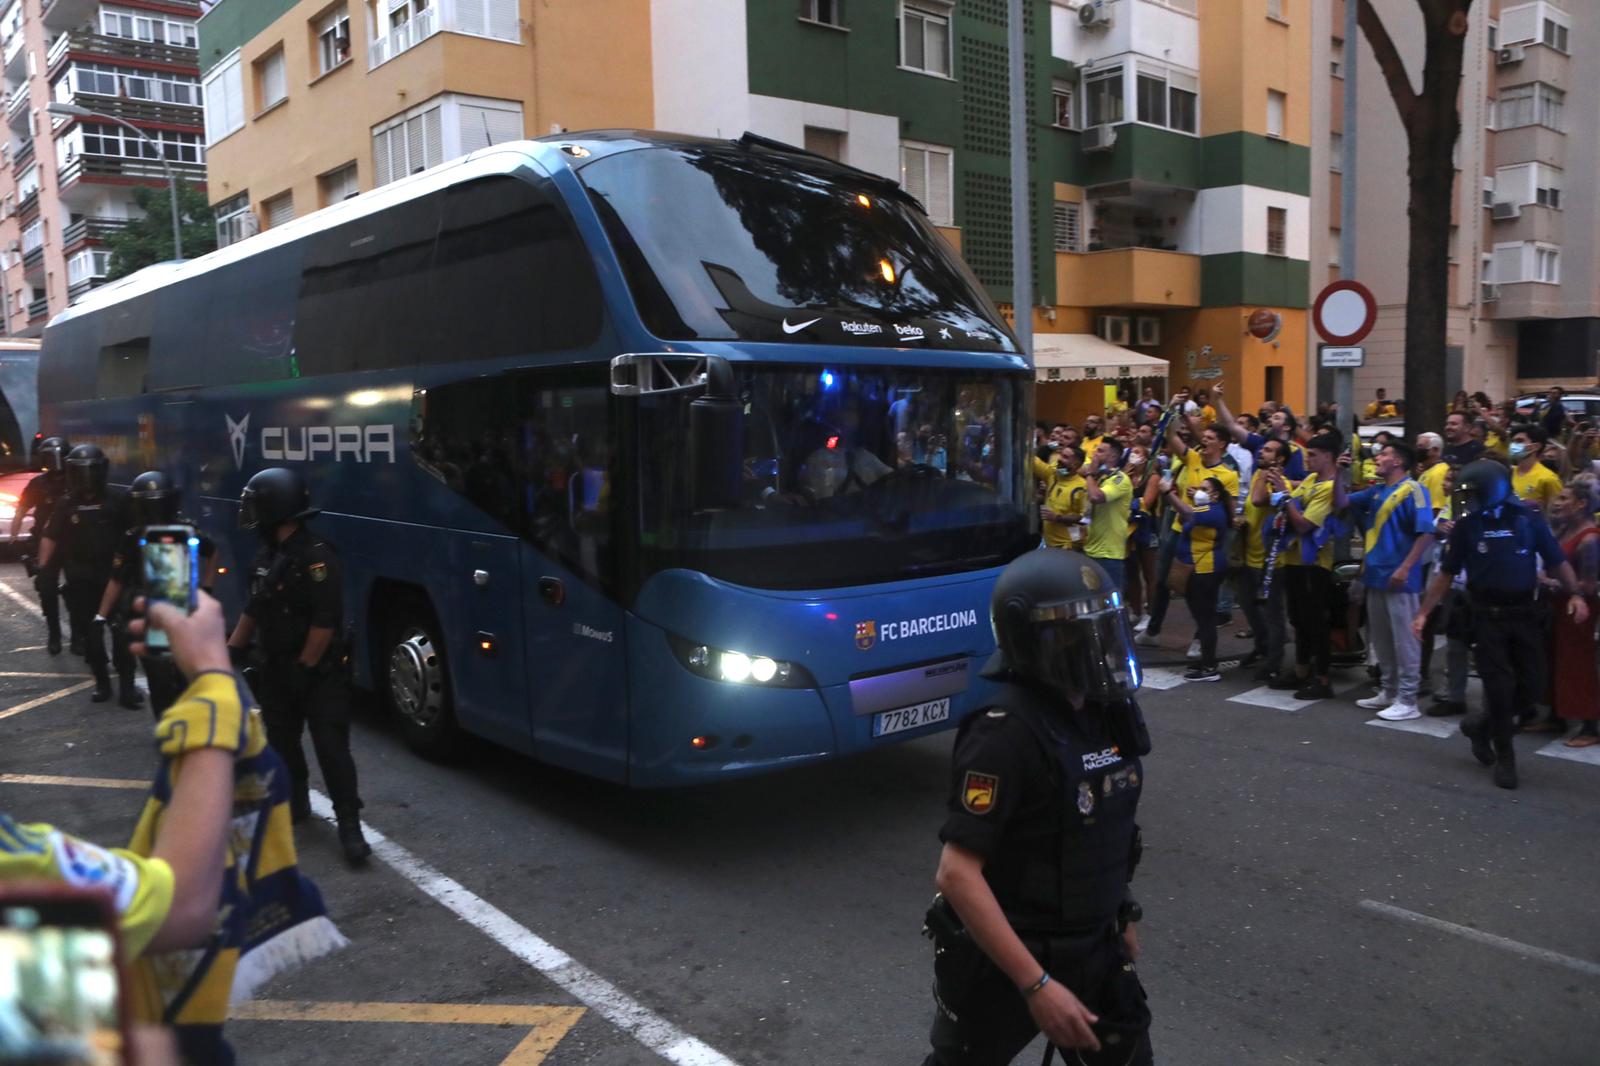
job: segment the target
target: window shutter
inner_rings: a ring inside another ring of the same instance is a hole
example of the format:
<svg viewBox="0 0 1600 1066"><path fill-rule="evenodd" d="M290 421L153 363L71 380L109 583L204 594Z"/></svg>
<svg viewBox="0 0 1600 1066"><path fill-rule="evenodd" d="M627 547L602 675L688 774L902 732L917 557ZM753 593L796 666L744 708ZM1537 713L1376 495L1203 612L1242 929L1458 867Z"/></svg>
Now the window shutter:
<svg viewBox="0 0 1600 1066"><path fill-rule="evenodd" d="M1524 280L1523 245L1518 244L1496 246L1494 250L1494 276L1498 283L1514 283Z"/></svg>
<svg viewBox="0 0 1600 1066"><path fill-rule="evenodd" d="M902 185L906 192L927 207L927 160L925 151L915 148L903 147L901 171Z"/></svg>
<svg viewBox="0 0 1600 1066"><path fill-rule="evenodd" d="M523 135L523 123L520 111L463 104L459 109L462 153L469 153L492 145L520 139Z"/></svg>
<svg viewBox="0 0 1600 1066"><path fill-rule="evenodd" d="M949 225L953 222L950 155L946 152L927 151L928 171L927 179L928 197L926 203L931 221L941 225Z"/></svg>
<svg viewBox="0 0 1600 1066"><path fill-rule="evenodd" d="M405 175L414 174L427 167L426 146L423 130L423 115L418 115L406 120L404 127L406 147L405 162Z"/></svg>
<svg viewBox="0 0 1600 1066"><path fill-rule="evenodd" d="M1080 252L1081 220L1082 205L1076 202L1054 201L1054 251L1059 252Z"/></svg>
<svg viewBox="0 0 1600 1066"><path fill-rule="evenodd" d="M425 135L424 156L424 166L429 167L440 165L443 161L442 126L442 109L436 105L421 116Z"/></svg>
<svg viewBox="0 0 1600 1066"><path fill-rule="evenodd" d="M243 72L241 63L236 59L223 78L226 132L231 132L242 127L244 120L244 103Z"/></svg>
<svg viewBox="0 0 1600 1066"><path fill-rule="evenodd" d="M269 229L285 224L294 218L294 209L292 195L284 195L267 203Z"/></svg>
<svg viewBox="0 0 1600 1066"><path fill-rule="evenodd" d="M460 33L480 35L488 35L489 25L487 10L487 0L456 0L455 9L455 30Z"/></svg>
<svg viewBox="0 0 1600 1066"><path fill-rule="evenodd" d="M520 34L518 0L488 0L488 35L495 38L520 44Z"/></svg>
<svg viewBox="0 0 1600 1066"><path fill-rule="evenodd" d="M393 131L381 131L373 134L372 141L373 170L375 186L386 185L394 179L389 154L390 150L389 141Z"/></svg>

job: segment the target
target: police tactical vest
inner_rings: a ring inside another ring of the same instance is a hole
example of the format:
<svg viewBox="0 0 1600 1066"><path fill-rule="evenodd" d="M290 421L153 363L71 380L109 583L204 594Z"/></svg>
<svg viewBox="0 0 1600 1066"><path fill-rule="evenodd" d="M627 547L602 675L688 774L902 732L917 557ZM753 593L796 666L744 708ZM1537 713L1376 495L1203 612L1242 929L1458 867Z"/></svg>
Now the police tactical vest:
<svg viewBox="0 0 1600 1066"><path fill-rule="evenodd" d="M110 499L103 499L95 503L76 503L69 500L64 504L69 510L67 517L67 534L62 550L62 572L69 581L103 581L108 579L123 523L123 515Z"/></svg>
<svg viewBox="0 0 1600 1066"><path fill-rule="evenodd" d="M307 537L302 544L287 542L274 548L263 548L256 557L252 571L251 594L261 608L256 618L262 650L271 659L297 658L303 648L310 630L313 607L309 554L305 549L320 542Z"/></svg>
<svg viewBox="0 0 1600 1066"><path fill-rule="evenodd" d="M1016 715L1027 726L1051 758L1059 821L1055 854L1031 856L1022 864L1017 915L1007 915L1019 931L1037 923L1036 915L1055 914L1056 930L1088 930L1113 920L1125 895L1136 830L1135 820L1144 771L1136 754L1122 751L1107 728L1084 727L1083 715L1064 714L1059 705L1022 686L1004 684L990 705Z"/></svg>

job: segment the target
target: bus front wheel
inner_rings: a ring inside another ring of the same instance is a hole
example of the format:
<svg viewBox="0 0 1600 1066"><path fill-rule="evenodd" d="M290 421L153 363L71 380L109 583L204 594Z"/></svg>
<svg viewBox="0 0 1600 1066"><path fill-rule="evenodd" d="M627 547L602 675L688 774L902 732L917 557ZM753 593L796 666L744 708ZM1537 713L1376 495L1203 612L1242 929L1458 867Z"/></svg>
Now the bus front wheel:
<svg viewBox="0 0 1600 1066"><path fill-rule="evenodd" d="M385 667L389 703L398 716L406 742L417 752L431 759L446 759L456 751L461 737L450 705L449 680L443 646L430 623L417 619L403 623L394 633Z"/></svg>

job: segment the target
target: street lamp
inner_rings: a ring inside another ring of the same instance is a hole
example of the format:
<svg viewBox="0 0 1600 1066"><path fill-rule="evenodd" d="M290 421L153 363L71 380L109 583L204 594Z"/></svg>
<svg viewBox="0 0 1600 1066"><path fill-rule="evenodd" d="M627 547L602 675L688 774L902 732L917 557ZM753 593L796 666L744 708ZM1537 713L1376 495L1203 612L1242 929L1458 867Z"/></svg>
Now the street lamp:
<svg viewBox="0 0 1600 1066"><path fill-rule="evenodd" d="M183 259L179 205L177 173L166 159L160 147L139 128L120 118L88 109L78 105L61 102L53 102L47 106L47 113L57 116L80 119L91 119L115 123L131 131L151 148L167 173L171 206L171 220L175 259Z"/></svg>

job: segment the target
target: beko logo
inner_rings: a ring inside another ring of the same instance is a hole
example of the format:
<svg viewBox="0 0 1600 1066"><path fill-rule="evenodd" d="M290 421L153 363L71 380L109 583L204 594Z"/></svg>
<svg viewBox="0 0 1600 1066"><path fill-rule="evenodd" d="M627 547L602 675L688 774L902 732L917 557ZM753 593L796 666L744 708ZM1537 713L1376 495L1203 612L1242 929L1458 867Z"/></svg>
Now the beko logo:
<svg viewBox="0 0 1600 1066"><path fill-rule="evenodd" d="M393 424L293 427L278 426L261 428L259 441L260 455L263 461L283 462L350 461L358 463L395 462L395 433ZM230 443L237 467L242 469L251 415L237 421L225 415Z"/></svg>
<svg viewBox="0 0 1600 1066"><path fill-rule="evenodd" d="M915 326L896 324L895 329L897 334L900 338L907 339L921 340L925 338L925 331L920 326Z"/></svg>

